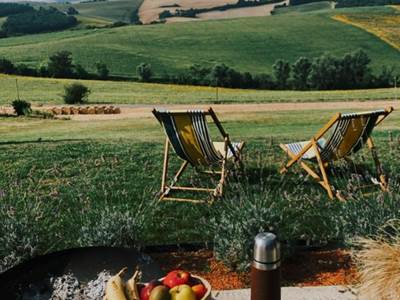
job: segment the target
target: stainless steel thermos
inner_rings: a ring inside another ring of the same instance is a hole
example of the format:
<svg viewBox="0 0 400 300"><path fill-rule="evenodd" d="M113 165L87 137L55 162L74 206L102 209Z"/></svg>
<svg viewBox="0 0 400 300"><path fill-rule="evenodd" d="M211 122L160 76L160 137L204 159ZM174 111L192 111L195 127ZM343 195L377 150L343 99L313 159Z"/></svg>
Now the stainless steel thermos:
<svg viewBox="0 0 400 300"><path fill-rule="evenodd" d="M275 234L271 233L260 233L255 237L254 250L254 257L251 269L251 300L281 300L281 285L280 281L281 277L280 266L280 261L281 257L280 252L280 245Z"/></svg>

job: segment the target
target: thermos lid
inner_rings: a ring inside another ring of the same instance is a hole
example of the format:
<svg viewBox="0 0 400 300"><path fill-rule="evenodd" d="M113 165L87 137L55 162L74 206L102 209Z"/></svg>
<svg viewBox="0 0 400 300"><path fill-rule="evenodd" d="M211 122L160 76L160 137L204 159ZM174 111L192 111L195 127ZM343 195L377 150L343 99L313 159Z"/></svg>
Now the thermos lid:
<svg viewBox="0 0 400 300"><path fill-rule="evenodd" d="M259 262L257 263L272 264L277 263L280 259L280 243L279 243L276 235L272 233L260 233L255 237L254 252L254 261Z"/></svg>

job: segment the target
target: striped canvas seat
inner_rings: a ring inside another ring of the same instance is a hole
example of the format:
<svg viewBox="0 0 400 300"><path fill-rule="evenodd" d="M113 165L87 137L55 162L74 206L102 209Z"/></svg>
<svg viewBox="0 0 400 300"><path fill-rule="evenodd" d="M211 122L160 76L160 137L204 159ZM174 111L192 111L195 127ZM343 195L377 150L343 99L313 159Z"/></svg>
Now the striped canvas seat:
<svg viewBox="0 0 400 300"><path fill-rule="evenodd" d="M355 113L350 113L342 114L340 118L333 129L333 131L321 152L321 157L323 161L336 160L355 153L360 150L367 141L371 134L379 117L386 114L385 110L378 110L369 112Z"/></svg>
<svg viewBox="0 0 400 300"><path fill-rule="evenodd" d="M209 131L204 111L200 110L190 110L185 113L178 112L173 113L163 110L155 112L157 118L163 126L170 142L176 153L180 158L189 162L194 166L203 165L208 165L213 164L222 160L224 152L224 143L213 143L210 138ZM220 149L216 150L216 145Z"/></svg>
<svg viewBox="0 0 400 300"><path fill-rule="evenodd" d="M287 144L284 145L290 150L290 151L296 155L300 153L305 146L310 142L308 141L301 141L303 142L298 142ZM314 149L315 148L310 148L306 153L302 155L302 159L306 159L308 160L315 159L316 157L316 153ZM318 145L319 149L322 149L326 143L326 139L322 138L318 140Z"/></svg>
<svg viewBox="0 0 400 300"><path fill-rule="evenodd" d="M380 179L380 183L382 190L386 190L386 181L381 168L371 137L373 129L380 123L394 110L391 106L390 108L366 112L337 114L315 135L310 140L306 141L284 144L279 145L287 154L290 158L289 162L281 169L281 173L285 173L295 162L299 162L302 168L322 185L327 190L330 197L333 198L332 188L329 184L327 174L325 170L325 165L330 162L344 158L346 158L360 150L366 143L373 156ZM312 160L318 162L321 174L320 175L304 162L306 160Z"/></svg>
<svg viewBox="0 0 400 300"><path fill-rule="evenodd" d="M241 164L240 157L240 153L245 143L234 143L230 141L229 136L222 127L222 126L214 112L211 108L207 111L199 110L175 111L159 110L154 109L153 113L163 127L167 138L165 147L161 195L160 200L186 201L199 203L204 201L183 198L169 197L170 191L195 191L208 192L212 193L214 197L222 195L224 182L227 175L227 163L228 159L233 159L234 163ZM176 184L189 163L198 170L209 175L220 175L220 180L216 188L183 187ZM170 184L166 184L168 173L168 163L169 157L168 150L171 145L178 157L183 160L181 167ZM207 122L206 116L211 117L222 136L224 142L213 142L211 139ZM196 168L200 166L205 168Z"/></svg>
<svg viewBox="0 0 400 300"><path fill-rule="evenodd" d="M213 144L215 148L220 154L222 156L226 155L225 154L225 146L224 142L213 142ZM231 143L236 153L240 152L240 148L242 147L242 143L238 142L233 142ZM231 149L228 148L227 159L231 158L234 156Z"/></svg>
<svg viewBox="0 0 400 300"><path fill-rule="evenodd" d="M360 150L370 136L379 117L385 114L385 109L370 112L352 113L341 114L341 116L333 126L328 139L320 138L317 143L320 151L321 159L324 161L338 160L354 153ZM297 155L310 142L308 141L286 144L285 145L291 152ZM310 148L302 157L302 159L316 159L315 148Z"/></svg>

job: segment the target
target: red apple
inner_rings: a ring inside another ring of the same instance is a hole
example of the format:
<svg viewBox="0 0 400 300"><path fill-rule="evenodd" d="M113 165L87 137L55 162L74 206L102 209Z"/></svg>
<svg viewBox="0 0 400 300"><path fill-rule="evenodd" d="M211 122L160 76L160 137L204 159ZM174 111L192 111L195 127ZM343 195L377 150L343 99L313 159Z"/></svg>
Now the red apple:
<svg viewBox="0 0 400 300"><path fill-rule="evenodd" d="M151 291L157 286L162 285L160 284L162 283L157 280L152 280L143 287L140 291L140 300L149 300Z"/></svg>
<svg viewBox="0 0 400 300"><path fill-rule="evenodd" d="M207 293L207 291L206 287L202 284L197 284L193 286L192 285L192 289L196 296L196 299L199 300Z"/></svg>
<svg viewBox="0 0 400 300"><path fill-rule="evenodd" d="M169 272L165 277L162 283L170 288L172 288L179 285L187 284L189 281L191 276L190 275L188 272L180 270L176 270Z"/></svg>

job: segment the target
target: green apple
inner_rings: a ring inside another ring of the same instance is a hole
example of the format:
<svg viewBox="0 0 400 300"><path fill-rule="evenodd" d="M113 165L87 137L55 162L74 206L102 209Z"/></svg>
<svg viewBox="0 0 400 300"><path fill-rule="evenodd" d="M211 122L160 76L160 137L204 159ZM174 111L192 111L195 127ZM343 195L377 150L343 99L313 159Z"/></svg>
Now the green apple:
<svg viewBox="0 0 400 300"><path fill-rule="evenodd" d="M196 300L196 296L192 289L189 285L183 284L184 285L179 285L171 289L170 289L169 293L171 294L171 300Z"/></svg>
<svg viewBox="0 0 400 300"><path fill-rule="evenodd" d="M157 286L151 291L149 300L169 300L171 299L171 295L169 294L169 290L167 286L161 285L162 286Z"/></svg>

